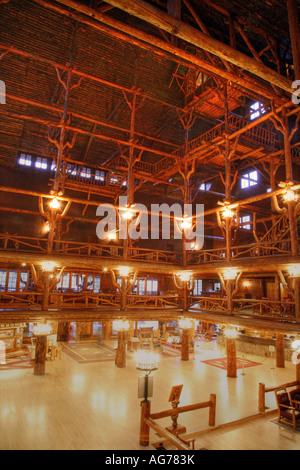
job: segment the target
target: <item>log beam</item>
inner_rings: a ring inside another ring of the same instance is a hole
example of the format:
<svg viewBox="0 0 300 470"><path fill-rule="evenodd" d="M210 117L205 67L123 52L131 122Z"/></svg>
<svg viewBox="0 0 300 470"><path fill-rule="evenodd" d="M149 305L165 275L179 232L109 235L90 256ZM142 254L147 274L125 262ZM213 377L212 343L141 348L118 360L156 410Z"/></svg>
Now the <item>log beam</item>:
<svg viewBox="0 0 300 470"><path fill-rule="evenodd" d="M290 81L276 72L257 61L221 42L176 19L145 2L141 0L107 0L107 3L147 22L189 43L239 67L293 95L294 90L292 90Z"/></svg>

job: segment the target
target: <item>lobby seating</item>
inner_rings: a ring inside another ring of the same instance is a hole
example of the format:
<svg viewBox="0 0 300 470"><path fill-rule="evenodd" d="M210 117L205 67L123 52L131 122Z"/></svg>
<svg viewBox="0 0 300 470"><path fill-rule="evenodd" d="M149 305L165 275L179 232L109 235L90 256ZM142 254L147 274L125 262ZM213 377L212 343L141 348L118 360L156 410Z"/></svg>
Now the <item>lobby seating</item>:
<svg viewBox="0 0 300 470"><path fill-rule="evenodd" d="M291 392L289 394L285 388L275 392L278 410L278 422L284 422L290 425L296 430L298 424L300 424L300 410L296 408L296 404L294 400L291 400ZM299 390L296 391L299 392Z"/></svg>

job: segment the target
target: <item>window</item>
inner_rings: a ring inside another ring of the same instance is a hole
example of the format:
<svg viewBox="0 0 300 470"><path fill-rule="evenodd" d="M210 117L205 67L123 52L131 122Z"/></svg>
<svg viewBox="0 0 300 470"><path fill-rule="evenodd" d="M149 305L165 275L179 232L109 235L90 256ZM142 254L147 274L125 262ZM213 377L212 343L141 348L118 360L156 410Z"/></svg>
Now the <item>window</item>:
<svg viewBox="0 0 300 470"><path fill-rule="evenodd" d="M138 278L132 290L133 294L138 295L144 296L145 295L146 279L142 278Z"/></svg>
<svg viewBox="0 0 300 470"><path fill-rule="evenodd" d="M110 182L111 184L115 184L119 183L119 182L118 178L114 177L112 177L111 179L110 177Z"/></svg>
<svg viewBox="0 0 300 470"><path fill-rule="evenodd" d="M6 282L7 272L4 270L0 270L0 291L5 291L6 287Z"/></svg>
<svg viewBox="0 0 300 470"><path fill-rule="evenodd" d="M94 292L95 294L99 294L100 292L100 280L101 280L100 276L95 276L94 281Z"/></svg>
<svg viewBox="0 0 300 470"><path fill-rule="evenodd" d="M147 295L157 295L158 293L158 281L159 280L150 278L148 279L147 280L147 288L146 286L147 291Z"/></svg>
<svg viewBox="0 0 300 470"><path fill-rule="evenodd" d="M199 186L199 190L204 191L210 191L212 184L210 183L203 183Z"/></svg>
<svg viewBox="0 0 300 470"><path fill-rule="evenodd" d="M35 165L36 168L38 169L47 170L48 168L48 160L45 158L38 157L36 160Z"/></svg>
<svg viewBox="0 0 300 470"><path fill-rule="evenodd" d="M63 293L64 292L69 289L70 283L70 274L63 274L63 276L59 283L57 285L57 289L61 289Z"/></svg>
<svg viewBox="0 0 300 470"><path fill-rule="evenodd" d="M71 288L74 292L78 292L79 288L79 283L78 285L79 278L77 274L72 274L71 287Z"/></svg>
<svg viewBox="0 0 300 470"><path fill-rule="evenodd" d="M94 289L94 276L92 275L88 275L87 282L87 289L93 291Z"/></svg>
<svg viewBox="0 0 300 470"><path fill-rule="evenodd" d="M215 282L214 285L214 292L220 292L221 290L221 283Z"/></svg>
<svg viewBox="0 0 300 470"><path fill-rule="evenodd" d="M241 181L241 188L243 189L248 188L254 186L258 184L258 173L257 171L253 171L251 172L243 175Z"/></svg>
<svg viewBox="0 0 300 470"><path fill-rule="evenodd" d="M105 173L104 171L96 170L95 173L95 181L105 182Z"/></svg>
<svg viewBox="0 0 300 470"><path fill-rule="evenodd" d="M250 215L245 216L241 217L240 222L241 220L241 226L239 227L245 230L251 230L251 224L247 224L247 222L251 222L251 220L252 220Z"/></svg>
<svg viewBox="0 0 300 470"><path fill-rule="evenodd" d="M263 104L259 102L256 102L250 106L250 118L252 121L256 119L266 113L266 111Z"/></svg>
<svg viewBox="0 0 300 470"><path fill-rule="evenodd" d="M88 168L83 167L81 172L80 175L82 178L89 179L91 178L91 170L92 169Z"/></svg>
<svg viewBox="0 0 300 470"><path fill-rule="evenodd" d="M195 281L193 293L194 296L201 296L202 294L202 287L203 281L199 279L196 279Z"/></svg>
<svg viewBox="0 0 300 470"><path fill-rule="evenodd" d="M16 291L17 283L17 271L11 271L9 272L8 283L8 289L7 287L8 292L14 292Z"/></svg>
<svg viewBox="0 0 300 470"><path fill-rule="evenodd" d="M53 161L52 160L51 167L51 171L56 171L56 167L57 169L56 164L54 161Z"/></svg>
<svg viewBox="0 0 300 470"><path fill-rule="evenodd" d="M31 155L25 154L21 154L19 158L19 163L20 165L30 167L32 164L32 159Z"/></svg>
<svg viewBox="0 0 300 470"><path fill-rule="evenodd" d="M19 289L21 291L25 291L27 287L28 279L28 272L24 271L24 272L22 271L20 276L20 280Z"/></svg>
<svg viewBox="0 0 300 470"><path fill-rule="evenodd" d="M67 163L67 173L70 174L72 175L70 176L75 176L77 175L77 171L76 166L73 165L69 163L68 165Z"/></svg>

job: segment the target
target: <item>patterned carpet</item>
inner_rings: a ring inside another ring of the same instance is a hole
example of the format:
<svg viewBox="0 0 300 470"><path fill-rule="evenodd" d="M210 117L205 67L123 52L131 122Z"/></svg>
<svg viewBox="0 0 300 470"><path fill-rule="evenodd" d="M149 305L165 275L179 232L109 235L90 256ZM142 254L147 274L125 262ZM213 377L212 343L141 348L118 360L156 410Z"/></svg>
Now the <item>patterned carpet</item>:
<svg viewBox="0 0 300 470"><path fill-rule="evenodd" d="M114 349L106 345L102 345L98 343L75 343L73 344L63 344L63 352L66 354L78 363L82 364L87 363L105 362L110 361L114 361L116 353Z"/></svg>
<svg viewBox="0 0 300 470"><path fill-rule="evenodd" d="M201 362L224 370L227 370L227 359L226 357L224 358L215 359L202 361ZM237 369L240 369L253 367L258 366L263 364L255 362L246 359L238 358L237 359Z"/></svg>
<svg viewBox="0 0 300 470"><path fill-rule="evenodd" d="M34 363L31 359L31 354L28 348L24 346L23 349L18 356L9 358L6 358L5 362L7 362L4 364L0 364L0 372L3 370L9 370L26 369L30 369L34 367Z"/></svg>

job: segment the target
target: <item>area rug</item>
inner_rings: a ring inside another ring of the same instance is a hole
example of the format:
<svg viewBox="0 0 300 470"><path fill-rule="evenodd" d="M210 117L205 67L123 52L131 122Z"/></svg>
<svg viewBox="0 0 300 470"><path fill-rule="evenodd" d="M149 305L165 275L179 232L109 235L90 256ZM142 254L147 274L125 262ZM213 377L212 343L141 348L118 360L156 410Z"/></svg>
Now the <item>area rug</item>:
<svg viewBox="0 0 300 470"><path fill-rule="evenodd" d="M215 359L202 361L201 362L224 370L227 370L227 359L226 357L224 358ZM237 358L237 369L241 369L253 367L258 366L263 364L255 362L245 359L241 358Z"/></svg>
<svg viewBox="0 0 300 470"><path fill-rule="evenodd" d="M63 352L78 363L83 364L91 363L102 362L114 361L116 353L114 349L106 345L102 345L98 343L77 343L75 344L63 344Z"/></svg>
<svg viewBox="0 0 300 470"><path fill-rule="evenodd" d="M276 419L271 421L272 423L277 425L285 429L293 432L297 434L300 434L300 425L298 425L296 429L289 425L284 423L285 422L280 422Z"/></svg>
<svg viewBox="0 0 300 470"><path fill-rule="evenodd" d="M5 360L5 364L0 364L0 374L3 370L7 371L8 370L29 369L30 369L34 367L34 361L31 360L31 354L29 350L26 346L24 346L22 351L19 353L17 357L13 357L7 358Z"/></svg>
<svg viewBox="0 0 300 470"><path fill-rule="evenodd" d="M181 355L181 349L175 348L174 346L170 345L162 345L161 348L161 354L165 357L177 357Z"/></svg>

